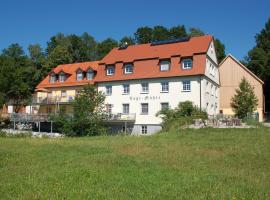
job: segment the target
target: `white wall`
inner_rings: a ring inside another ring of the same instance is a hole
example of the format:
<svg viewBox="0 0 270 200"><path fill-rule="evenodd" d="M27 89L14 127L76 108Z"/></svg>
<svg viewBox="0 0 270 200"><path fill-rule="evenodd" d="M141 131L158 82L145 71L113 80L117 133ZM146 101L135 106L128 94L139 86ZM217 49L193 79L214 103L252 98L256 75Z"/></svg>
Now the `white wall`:
<svg viewBox="0 0 270 200"><path fill-rule="evenodd" d="M105 93L106 89L106 85L112 85L112 96L106 96L105 104L113 104L112 113L122 113L122 104L128 103L130 108L130 113L136 113L136 120L135 124L161 124L161 119L155 116L157 112L161 109L161 102L169 102L170 108L175 108L179 103L187 100L192 101L195 105L200 106L200 77L196 76L197 77L189 77L167 78L150 79L140 80L119 81L115 82L99 83L98 86L98 90ZM191 92L182 92L182 81L189 80L191 81ZM141 103L148 103L149 107L149 111L148 115L141 115ZM149 84L149 94L141 94L141 83L148 82ZM161 82L166 82L167 80L169 83L169 93L161 93ZM130 95L123 95L123 84L130 84Z"/></svg>

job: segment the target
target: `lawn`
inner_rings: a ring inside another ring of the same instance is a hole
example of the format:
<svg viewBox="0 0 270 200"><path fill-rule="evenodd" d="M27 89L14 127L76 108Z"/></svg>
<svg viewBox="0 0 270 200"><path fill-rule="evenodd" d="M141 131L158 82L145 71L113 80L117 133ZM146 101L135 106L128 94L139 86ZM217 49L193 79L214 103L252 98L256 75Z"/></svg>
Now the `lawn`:
<svg viewBox="0 0 270 200"><path fill-rule="evenodd" d="M147 137L123 136L109 136L53 139L45 138L0 138L0 199L126 199L241 199L270 199L270 129L261 128L257 129L217 129L183 130L179 132L164 133Z"/></svg>

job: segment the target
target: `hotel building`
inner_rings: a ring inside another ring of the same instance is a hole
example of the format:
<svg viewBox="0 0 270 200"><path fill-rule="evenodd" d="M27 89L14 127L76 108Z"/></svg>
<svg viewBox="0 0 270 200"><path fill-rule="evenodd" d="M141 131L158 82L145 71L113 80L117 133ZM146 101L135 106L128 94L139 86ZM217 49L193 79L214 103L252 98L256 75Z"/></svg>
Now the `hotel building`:
<svg viewBox="0 0 270 200"><path fill-rule="evenodd" d="M180 103L188 100L192 102L201 109L206 110L209 115L216 115L219 111L219 71L214 44L213 36L207 35L205 36L187 38L179 40L167 41L121 47L112 50L100 61L60 65L53 69L48 75L36 88L35 99L32 113L45 113L56 112L61 109L65 112L72 112L72 108L71 104L78 90L85 84L94 84L98 89L104 93L106 97L105 101L107 112L111 114L111 118L106 121L112 132L117 132L124 130L134 134L149 134L157 132L161 129L161 118L155 114L163 108L174 108Z"/></svg>

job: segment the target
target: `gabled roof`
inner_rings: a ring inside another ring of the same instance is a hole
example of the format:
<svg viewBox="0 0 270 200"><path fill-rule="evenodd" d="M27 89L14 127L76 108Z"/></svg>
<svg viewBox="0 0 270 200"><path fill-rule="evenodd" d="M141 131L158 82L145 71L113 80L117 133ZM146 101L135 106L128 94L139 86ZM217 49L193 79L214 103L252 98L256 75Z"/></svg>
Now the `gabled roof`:
<svg viewBox="0 0 270 200"><path fill-rule="evenodd" d="M230 58L234 61L247 72L252 76L258 81L262 84L264 84L264 82L252 72L240 62L240 61L230 54L228 54L221 62L219 65L219 67L229 58Z"/></svg>
<svg viewBox="0 0 270 200"><path fill-rule="evenodd" d="M63 64L59 65L50 72L48 76L47 76L40 82L36 88L38 89L43 88L53 87L70 86L76 86L88 84L88 83L93 84L93 80L88 80L84 79L80 81L77 81L76 78L76 73L78 69L80 69L84 71L86 71L90 68L96 71L97 71L99 61L93 61L91 62L85 62L69 64ZM65 81L60 83L61 82L50 83L49 81L49 77L51 73L60 74L58 73L63 72L67 74L68 75L66 80Z"/></svg>
<svg viewBox="0 0 270 200"><path fill-rule="evenodd" d="M110 64L114 64L118 62L122 62L126 63L135 61L136 60L152 59L155 58L162 59L169 58L175 56L179 56L183 57L192 56L196 54L206 53L213 38L211 35L207 35L203 36L193 37L188 40L189 41L171 43L167 44L157 45L151 45L151 43L145 44L135 45L129 46L124 49L115 48L108 53L100 62L107 65Z"/></svg>

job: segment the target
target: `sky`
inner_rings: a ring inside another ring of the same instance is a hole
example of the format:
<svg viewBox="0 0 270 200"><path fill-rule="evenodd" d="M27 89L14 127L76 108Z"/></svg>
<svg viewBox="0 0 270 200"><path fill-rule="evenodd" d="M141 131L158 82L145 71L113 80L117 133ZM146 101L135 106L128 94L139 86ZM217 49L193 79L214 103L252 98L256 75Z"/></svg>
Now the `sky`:
<svg viewBox="0 0 270 200"><path fill-rule="evenodd" d="M270 17L270 0L228 0L224 1L212 0L194 0L190 1L174 0L135 0L131 1L127 0L32 0L0 0L0 51L13 43L19 43L27 53L28 44L40 44L44 49L51 36L61 32L65 34L80 34L87 32L94 37L97 41L101 41L109 37L119 40L124 36L133 35L137 28L143 26L149 26L162 25L168 27L179 25L184 25L187 29L191 27L197 27L219 39L225 44L227 54L230 53L240 60L244 58L248 52L255 44L255 35L261 31L267 21Z"/></svg>

